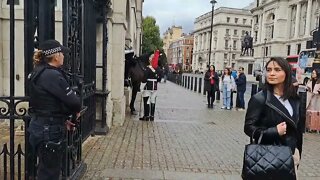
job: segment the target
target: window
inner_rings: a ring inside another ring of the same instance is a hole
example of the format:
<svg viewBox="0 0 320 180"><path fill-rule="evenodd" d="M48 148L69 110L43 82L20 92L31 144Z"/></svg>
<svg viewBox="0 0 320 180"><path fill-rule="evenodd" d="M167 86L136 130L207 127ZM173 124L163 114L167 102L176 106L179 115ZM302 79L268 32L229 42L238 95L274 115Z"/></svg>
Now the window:
<svg viewBox="0 0 320 180"><path fill-rule="evenodd" d="M233 43L233 48L234 50L237 49L237 40L234 40Z"/></svg>
<svg viewBox="0 0 320 180"><path fill-rule="evenodd" d="M252 75L253 71L253 64L248 64L248 74L251 75Z"/></svg>
<svg viewBox="0 0 320 180"><path fill-rule="evenodd" d="M228 54L226 53L224 53L224 59L227 59L228 58Z"/></svg>
<svg viewBox="0 0 320 180"><path fill-rule="evenodd" d="M243 19L243 24L246 24L247 19Z"/></svg>
<svg viewBox="0 0 320 180"><path fill-rule="evenodd" d="M254 37L255 43L257 41L258 31L255 31Z"/></svg>
<svg viewBox="0 0 320 180"><path fill-rule="evenodd" d="M226 41L225 39L225 49L228 49L228 44L229 44L227 39Z"/></svg>
<svg viewBox="0 0 320 180"><path fill-rule="evenodd" d="M231 30L227 29L226 30L226 35L229 35L229 31Z"/></svg>
<svg viewBox="0 0 320 180"><path fill-rule="evenodd" d="M230 17L227 17L227 23L231 22L230 21Z"/></svg>
<svg viewBox="0 0 320 180"><path fill-rule="evenodd" d="M236 54L232 54L232 59L235 59L236 58Z"/></svg>
<svg viewBox="0 0 320 180"><path fill-rule="evenodd" d="M268 47L265 47L265 56L268 56Z"/></svg>
<svg viewBox="0 0 320 180"><path fill-rule="evenodd" d="M299 54L301 50L301 44L297 44L297 54Z"/></svg>
<svg viewBox="0 0 320 180"><path fill-rule="evenodd" d="M235 22L237 25L238 21L238 18L235 18Z"/></svg>
<svg viewBox="0 0 320 180"><path fill-rule="evenodd" d="M287 55L288 57L291 53L291 45L287 45Z"/></svg>
<svg viewBox="0 0 320 180"><path fill-rule="evenodd" d="M237 30L234 30L234 35L237 36Z"/></svg>
<svg viewBox="0 0 320 180"><path fill-rule="evenodd" d="M259 16L257 16L259 15L255 16L255 23L258 24L259 22Z"/></svg>
<svg viewBox="0 0 320 180"><path fill-rule="evenodd" d="M242 30L242 36L244 36L246 32L245 30Z"/></svg>
<svg viewBox="0 0 320 180"><path fill-rule="evenodd" d="M19 5L20 4L19 0L14 0L14 5ZM7 5L10 5L10 1L12 0L7 0Z"/></svg>

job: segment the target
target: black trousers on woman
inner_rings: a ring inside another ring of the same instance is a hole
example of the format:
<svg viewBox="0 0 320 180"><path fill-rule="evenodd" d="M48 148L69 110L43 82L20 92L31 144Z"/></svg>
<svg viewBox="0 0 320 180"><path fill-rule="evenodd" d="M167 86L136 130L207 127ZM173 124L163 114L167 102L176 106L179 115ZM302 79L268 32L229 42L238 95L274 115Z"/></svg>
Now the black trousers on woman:
<svg viewBox="0 0 320 180"><path fill-rule="evenodd" d="M212 86L211 84L210 89L211 90L207 91L207 96L208 108L213 108L213 104L215 100L215 88L213 84Z"/></svg>

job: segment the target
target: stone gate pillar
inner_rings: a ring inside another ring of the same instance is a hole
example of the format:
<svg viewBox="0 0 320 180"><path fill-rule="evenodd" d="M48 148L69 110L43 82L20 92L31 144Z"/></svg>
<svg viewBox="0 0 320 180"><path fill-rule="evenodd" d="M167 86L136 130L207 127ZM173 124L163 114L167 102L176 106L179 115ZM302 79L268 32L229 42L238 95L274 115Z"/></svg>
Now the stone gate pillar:
<svg viewBox="0 0 320 180"><path fill-rule="evenodd" d="M122 6L125 4L127 5L126 0L118 0L112 2L113 7L112 20L111 18L112 26L112 34L110 34L113 38L110 43L112 50L112 57L110 58L111 62L111 69L110 67L111 75L111 79L109 79L111 84L111 91L110 96L113 107L112 118L112 125L123 125L125 117L125 107L124 84L123 85L124 78L124 61L125 37L127 28L126 19L126 6Z"/></svg>

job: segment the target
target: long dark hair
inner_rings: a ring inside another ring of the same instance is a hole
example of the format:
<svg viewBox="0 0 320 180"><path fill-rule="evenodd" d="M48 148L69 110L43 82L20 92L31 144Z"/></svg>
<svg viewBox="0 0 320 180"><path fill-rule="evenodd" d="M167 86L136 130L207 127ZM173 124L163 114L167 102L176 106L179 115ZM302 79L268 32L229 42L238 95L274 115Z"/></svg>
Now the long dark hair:
<svg viewBox="0 0 320 180"><path fill-rule="evenodd" d="M315 80L316 80L316 83L320 83L320 69L318 68L314 69L315 73L316 71L316 76L317 76ZM312 77L311 79L313 79Z"/></svg>
<svg viewBox="0 0 320 180"><path fill-rule="evenodd" d="M210 67L213 67L213 72L215 72L215 66L214 65L210 65L208 68L207 72L210 72Z"/></svg>
<svg viewBox="0 0 320 180"><path fill-rule="evenodd" d="M286 76L284 82L283 95L280 97L284 100L286 100L290 98L298 98L298 96L296 90L293 85L292 78L292 73L290 64L284 59L280 57L271 57L269 61L266 64L265 68L267 69L267 66L272 62L276 62L282 69L285 72ZM273 92L273 85L269 84L267 80L265 83L265 88L270 91Z"/></svg>

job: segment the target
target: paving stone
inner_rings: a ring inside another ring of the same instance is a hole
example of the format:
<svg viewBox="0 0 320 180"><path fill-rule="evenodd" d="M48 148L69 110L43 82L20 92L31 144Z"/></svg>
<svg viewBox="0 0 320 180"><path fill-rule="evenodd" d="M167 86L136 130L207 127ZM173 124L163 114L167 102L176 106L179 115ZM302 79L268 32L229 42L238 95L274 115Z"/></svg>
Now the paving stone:
<svg viewBox="0 0 320 180"><path fill-rule="evenodd" d="M245 112L235 111L234 109L230 111L220 109L222 101L216 103L214 109L208 109L206 103L206 97L177 85L167 82L166 84L160 83L156 107L155 122L143 122L138 120L138 116L133 116L127 115L125 123L122 127L113 127L106 136L99 136L91 137L84 143L83 152L83 157L88 166L87 171L83 179L165 179L231 179L241 179L240 175L242 168L244 146L249 142L249 138L245 135L243 131ZM320 179L320 134L314 134L306 133L304 137L303 152L298 174L300 179ZM140 95L138 94L135 107L139 107ZM247 101L250 96L250 92L246 92L245 96Z"/></svg>

